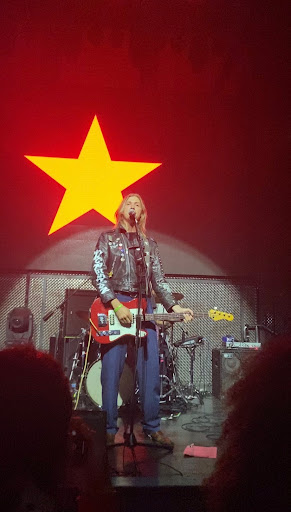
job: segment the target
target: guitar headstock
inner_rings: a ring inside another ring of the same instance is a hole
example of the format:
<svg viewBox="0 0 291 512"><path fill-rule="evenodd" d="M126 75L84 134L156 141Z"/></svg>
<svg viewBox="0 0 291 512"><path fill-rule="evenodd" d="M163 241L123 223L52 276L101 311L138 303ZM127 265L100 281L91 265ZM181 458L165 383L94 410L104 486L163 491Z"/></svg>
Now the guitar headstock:
<svg viewBox="0 0 291 512"><path fill-rule="evenodd" d="M233 321L234 317L233 314L216 310L214 309L212 309L208 311L208 314L211 319L215 321L224 320L222 319L229 321Z"/></svg>

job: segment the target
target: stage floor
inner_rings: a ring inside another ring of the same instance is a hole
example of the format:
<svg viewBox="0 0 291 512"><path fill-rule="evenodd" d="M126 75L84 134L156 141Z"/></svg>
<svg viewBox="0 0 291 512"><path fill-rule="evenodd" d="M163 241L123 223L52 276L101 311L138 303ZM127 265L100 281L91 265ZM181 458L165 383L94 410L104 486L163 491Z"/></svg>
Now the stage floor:
<svg viewBox="0 0 291 512"><path fill-rule="evenodd" d="M151 441L146 441L147 446L135 446L132 450L129 446L109 447L107 451L109 470L113 487L147 487L200 486L203 480L213 471L215 459L192 457L184 456L185 447L193 443L198 446L216 446L216 442L221 432L221 427L225 417L225 412L221 401L212 396L205 396L202 406L197 398L189 401L187 407L176 403L170 407L165 404L161 404L161 430L172 439L175 445L172 453L163 448L151 448ZM134 425L134 433L137 442L145 442L138 418ZM120 428L115 440L116 443L123 442L124 423L123 419L119 418ZM126 410L123 416L127 417Z"/></svg>

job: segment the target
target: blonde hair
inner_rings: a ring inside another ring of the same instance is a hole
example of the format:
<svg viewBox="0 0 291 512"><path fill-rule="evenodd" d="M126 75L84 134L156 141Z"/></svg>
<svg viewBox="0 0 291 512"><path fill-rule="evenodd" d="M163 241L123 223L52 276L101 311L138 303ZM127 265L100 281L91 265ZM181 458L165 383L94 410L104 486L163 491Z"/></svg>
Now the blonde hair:
<svg viewBox="0 0 291 512"><path fill-rule="evenodd" d="M123 199L118 208L115 214L116 220L116 226L122 225L121 226L125 227L123 223L124 219L124 215L123 215L125 207L126 204L129 198L134 196L137 197L140 202L141 208L141 214L140 218L138 222L140 230L143 236L146 236L146 227L147 211L144 203L140 195L135 193L130 193L124 198Z"/></svg>

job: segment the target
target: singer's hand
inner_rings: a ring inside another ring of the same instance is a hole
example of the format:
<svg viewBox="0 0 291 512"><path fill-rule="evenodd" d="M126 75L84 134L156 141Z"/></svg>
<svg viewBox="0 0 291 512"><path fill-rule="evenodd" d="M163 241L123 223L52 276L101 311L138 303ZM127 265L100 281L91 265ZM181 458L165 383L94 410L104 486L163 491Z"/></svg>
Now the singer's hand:
<svg viewBox="0 0 291 512"><path fill-rule="evenodd" d="M187 322L193 320L194 313L193 312L190 308L183 308L179 305L174 305L172 308L172 310L176 313L180 313L184 314L184 321Z"/></svg>
<svg viewBox="0 0 291 512"><path fill-rule="evenodd" d="M131 325L133 320L132 315L130 311L127 307L123 305L119 310L115 313L118 318L118 319L122 325L129 326Z"/></svg>

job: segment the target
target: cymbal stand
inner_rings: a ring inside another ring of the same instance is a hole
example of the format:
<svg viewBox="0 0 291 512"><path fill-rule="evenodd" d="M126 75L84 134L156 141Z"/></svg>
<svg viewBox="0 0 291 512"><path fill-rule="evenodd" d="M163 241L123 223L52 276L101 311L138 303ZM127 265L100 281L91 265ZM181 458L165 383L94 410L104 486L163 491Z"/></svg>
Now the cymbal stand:
<svg viewBox="0 0 291 512"><path fill-rule="evenodd" d="M83 369L86 352L85 341L86 329L82 328L81 329L81 335L78 336L79 340L80 340L76 349L76 352L74 353L72 365L69 377L69 382L73 381L74 372L77 367L80 367L80 362L81 364L81 369Z"/></svg>
<svg viewBox="0 0 291 512"><path fill-rule="evenodd" d="M168 344L169 352L169 359L171 362L171 378L166 375L160 375L161 383L161 391L162 389L162 382L164 379L168 382L169 390L160 396L160 399L164 400L168 400L180 398L188 405L188 401L182 390L179 380L176 364L177 356L177 351L173 343L173 324L170 329L170 339Z"/></svg>
<svg viewBox="0 0 291 512"><path fill-rule="evenodd" d="M85 328L81 328L80 340L75 353L73 357L73 361L69 379L70 385L71 383L72 396L74 404L74 409L79 409L86 408L86 402L85 398L82 393L83 384L83 380L86 373L87 368L89 349L90 349L91 335L86 345L86 337L87 331Z"/></svg>
<svg viewBox="0 0 291 512"><path fill-rule="evenodd" d="M198 337L198 341L193 340L193 342L188 345L183 345L183 343L179 346L185 348L190 356L190 371L189 369L190 376L190 380L188 385L187 388L186 388L189 394L186 395L187 400L192 400L196 397L200 398L199 399L200 405L203 405L204 401L203 402L203 397L200 391L194 384L194 369L195 355L195 351L198 345L200 345L203 341L203 337Z"/></svg>
<svg viewBox="0 0 291 512"><path fill-rule="evenodd" d="M169 360L169 356L170 350L169 345L167 339L167 334L163 327L161 330L157 327L157 331L159 342L159 358L160 366L159 364L160 373L159 378L160 376L160 403L165 402L167 397L167 393L164 393L164 389L168 387L170 380L171 380L169 376L172 372L172 365L170 366L168 362Z"/></svg>

